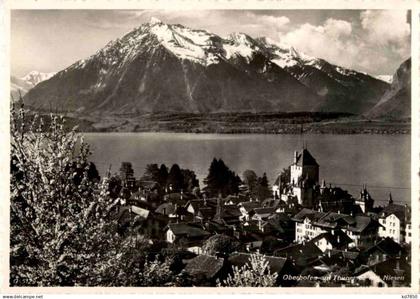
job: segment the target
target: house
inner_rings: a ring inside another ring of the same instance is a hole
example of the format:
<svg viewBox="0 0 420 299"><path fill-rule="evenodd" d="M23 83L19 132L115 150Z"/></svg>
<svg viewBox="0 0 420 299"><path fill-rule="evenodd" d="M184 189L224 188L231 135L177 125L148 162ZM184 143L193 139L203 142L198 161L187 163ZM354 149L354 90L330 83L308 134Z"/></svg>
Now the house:
<svg viewBox="0 0 420 299"><path fill-rule="evenodd" d="M378 230L381 226L377 221L368 216L357 215L357 216L351 218L355 221L348 221L347 225L344 226L343 229L346 233L353 241L352 246L358 247L362 247L366 248L372 246L378 238Z"/></svg>
<svg viewBox="0 0 420 299"><path fill-rule="evenodd" d="M198 246L201 247L204 240L210 236L210 233L204 230L201 225L192 223L169 223L165 230L166 237L166 241L169 243L177 244L181 246L186 248Z"/></svg>
<svg viewBox="0 0 420 299"><path fill-rule="evenodd" d="M393 239L398 243L401 243L405 241L405 233L406 223L408 223L408 208L403 205L394 204L390 199L390 204L383 209L379 216L379 222L382 226L379 230L379 236L384 238L389 237Z"/></svg>
<svg viewBox="0 0 420 299"><path fill-rule="evenodd" d="M326 213L321 212L304 208L291 219L295 222L295 241L299 243L309 240L317 236L322 233L327 231L319 226L315 225L320 219L326 215Z"/></svg>
<svg viewBox="0 0 420 299"><path fill-rule="evenodd" d="M321 250L312 242L306 242L299 244L292 244L288 246L274 251L274 256L278 256L291 259L294 263L298 269L303 269L307 267L311 264L315 262L323 254Z"/></svg>
<svg viewBox="0 0 420 299"><path fill-rule="evenodd" d="M259 208L261 208L261 203L259 202L254 201L250 202L241 202L238 206L242 215L241 218L241 220L246 220L244 221L250 220L251 216L252 217L254 209Z"/></svg>
<svg viewBox="0 0 420 299"><path fill-rule="evenodd" d="M323 233L312 239L310 242L312 242L323 252L334 249L341 250L342 250L346 249L353 240L348 237L346 233L345 233L341 230L331 230L331 231Z"/></svg>
<svg viewBox="0 0 420 299"><path fill-rule="evenodd" d="M392 238L387 237L387 238L381 240L374 245L364 251L362 255L365 260L367 265L372 265L380 262L385 261L390 258L396 258L405 255L405 250L400 244L395 242Z"/></svg>
<svg viewBox="0 0 420 299"><path fill-rule="evenodd" d="M157 215L153 213L149 210L135 206L131 205L129 206L121 207L116 217L118 222L118 231L122 234L126 233L130 229L134 230L140 234L153 238L161 238L163 228L168 224L168 218L162 215Z"/></svg>
<svg viewBox="0 0 420 299"><path fill-rule="evenodd" d="M362 270L356 273L355 276L356 280L359 284L359 285L367 287L388 287L388 285L378 274L373 271L373 269L367 267Z"/></svg>
<svg viewBox="0 0 420 299"><path fill-rule="evenodd" d="M370 266L368 267L364 267L360 270L355 273L355 277L363 284L378 287L394 287L409 286L411 282L411 266L406 262L398 258L394 258Z"/></svg>
<svg viewBox="0 0 420 299"><path fill-rule="evenodd" d="M262 226L266 219L275 213L276 209L277 208L273 208L270 207L266 208L255 208L253 211L253 215L250 220L254 220L258 222L259 229L262 230Z"/></svg>
<svg viewBox="0 0 420 299"><path fill-rule="evenodd" d="M260 226L260 229L264 234L272 236L276 236L284 240L291 241L295 240L295 224L287 214L283 213L274 213L264 220Z"/></svg>
<svg viewBox="0 0 420 299"><path fill-rule="evenodd" d="M196 284L200 286L212 286L216 285L216 280L222 281L227 278L228 271L223 258L218 258L213 256L205 255L199 255L187 261L184 270L189 276L193 278Z"/></svg>
<svg viewBox="0 0 420 299"><path fill-rule="evenodd" d="M193 199L188 201L185 206L188 212L192 214L193 214L196 218L199 213L200 209L207 208L211 208L215 210L215 209L217 205L217 199L213 198L211 199Z"/></svg>
<svg viewBox="0 0 420 299"><path fill-rule="evenodd" d="M236 205L222 205L219 200L219 202L216 208L216 212L214 216L213 220L217 222L222 223L228 226L234 226L239 225L242 214L238 206Z"/></svg>
<svg viewBox="0 0 420 299"><path fill-rule="evenodd" d="M170 202L165 202L157 207L155 211L156 214L159 214L167 216L172 222L177 221L188 222L193 220L193 215L189 213L185 207L179 206Z"/></svg>

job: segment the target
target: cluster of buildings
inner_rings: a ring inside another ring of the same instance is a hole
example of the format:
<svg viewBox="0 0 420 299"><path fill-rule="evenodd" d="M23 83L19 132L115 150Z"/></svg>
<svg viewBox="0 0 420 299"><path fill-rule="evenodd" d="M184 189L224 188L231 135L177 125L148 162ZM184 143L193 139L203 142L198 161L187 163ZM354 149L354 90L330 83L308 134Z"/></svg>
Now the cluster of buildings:
<svg viewBox="0 0 420 299"><path fill-rule="evenodd" d="M394 203L392 196L385 207L376 206L366 187L362 187L359 195L355 198L346 191L319 181L319 164L307 149L303 148L300 152L295 151L287 178L279 176L272 187L273 196L262 201L254 200L243 187L241 193L225 197L209 198L204 194L196 195L181 192L158 195L156 182L138 182L139 188L132 191L115 213L120 226L120 232L134 231L147 236L151 239L167 242L181 251L187 251L192 254L184 261L185 271L192 276L200 276L210 285L226 277L233 266L242 266L249 262L250 254L258 251L266 256L271 270L278 273L278 286L373 286L377 287L408 286L411 279L410 252L411 234L411 215L409 206ZM236 244L234 252L208 252L205 242L217 235L223 235ZM126 184L134 186L132 177L126 178Z"/></svg>

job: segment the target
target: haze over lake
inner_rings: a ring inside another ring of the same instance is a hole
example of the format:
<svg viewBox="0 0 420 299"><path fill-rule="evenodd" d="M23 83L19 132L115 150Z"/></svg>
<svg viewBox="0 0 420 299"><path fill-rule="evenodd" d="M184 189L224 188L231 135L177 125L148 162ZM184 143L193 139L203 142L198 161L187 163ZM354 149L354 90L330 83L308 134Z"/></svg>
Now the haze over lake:
<svg viewBox="0 0 420 299"><path fill-rule="evenodd" d="M137 179L142 175L147 164L153 163L170 165L177 163L180 167L194 170L200 181L200 187L204 187L203 180L207 175L210 164L214 157L223 159L230 168L241 176L246 169L252 169L260 176L266 171L271 185L282 169L288 167L292 162L294 150L301 149L304 142L320 166L320 179L348 190L354 196L358 196L361 184L366 184L377 205L388 200L391 191L395 202L410 203L410 135L251 135L247 134L233 135L165 133L85 133L85 139L90 144L93 152L92 159L102 176L111 163L113 173L118 172L121 162L126 161L132 163Z"/></svg>

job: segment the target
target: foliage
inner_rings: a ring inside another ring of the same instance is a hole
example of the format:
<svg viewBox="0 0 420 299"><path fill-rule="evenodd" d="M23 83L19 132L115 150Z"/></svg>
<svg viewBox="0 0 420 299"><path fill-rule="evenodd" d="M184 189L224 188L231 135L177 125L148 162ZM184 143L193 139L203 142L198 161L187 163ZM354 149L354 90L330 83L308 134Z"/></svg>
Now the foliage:
<svg viewBox="0 0 420 299"><path fill-rule="evenodd" d="M241 182L240 178L232 171L226 166L223 160L214 158L210 166L208 175L205 180L206 186L205 190L213 197L219 196L220 194L224 197L228 195L237 194L239 191L239 186Z"/></svg>
<svg viewBox="0 0 420 299"><path fill-rule="evenodd" d="M267 198L271 197L271 192L269 187L268 180L265 172L262 177L257 179L256 197L261 201Z"/></svg>
<svg viewBox="0 0 420 299"><path fill-rule="evenodd" d="M272 287L276 285L277 273L271 274L269 264L264 255L257 253L250 255L250 259L249 262L240 268L235 266L233 268L233 274L228 276L226 280L223 281L223 283L219 283L219 286L238 287Z"/></svg>
<svg viewBox="0 0 420 299"><path fill-rule="evenodd" d="M282 187L283 185L283 187L287 185L288 183L289 185L290 179L290 168L288 167L289 168L284 168L281 173L280 176L280 181Z"/></svg>
<svg viewBox="0 0 420 299"><path fill-rule="evenodd" d="M120 238L116 233L116 223L110 219L109 214L115 205L109 195L109 180L106 176L100 182L96 171L88 161L89 147L75 131L65 132L63 118L52 115L47 127L37 115L32 117L32 122L28 125L25 119L25 112L22 106L18 111L12 107L11 114L11 216L10 241L11 251L10 285L42 286L65 285L86 285L95 284L98 280L98 269L106 266L110 249L120 244Z"/></svg>
<svg viewBox="0 0 420 299"><path fill-rule="evenodd" d="M219 254L227 255L235 251L239 247L239 243L237 242L231 237L221 234L217 234L213 236L212 236L208 239L207 239L203 245L203 250L206 254L210 255L214 255Z"/></svg>
<svg viewBox="0 0 420 299"><path fill-rule="evenodd" d="M168 186L171 192L179 192L182 190L186 192L192 192L194 188L199 187L199 182L195 175L194 171L187 169L181 169L178 164L173 164L169 172L165 164L162 164L160 167L156 164L148 164L145 171L144 175L142 177L143 180L156 181L159 185L161 194Z"/></svg>
<svg viewBox="0 0 420 299"><path fill-rule="evenodd" d="M246 170L243 174L243 180L248 189L249 195L253 198L257 199L261 201L267 198L271 197L271 192L269 188L268 180L265 172L262 177L258 177L256 173L252 170Z"/></svg>

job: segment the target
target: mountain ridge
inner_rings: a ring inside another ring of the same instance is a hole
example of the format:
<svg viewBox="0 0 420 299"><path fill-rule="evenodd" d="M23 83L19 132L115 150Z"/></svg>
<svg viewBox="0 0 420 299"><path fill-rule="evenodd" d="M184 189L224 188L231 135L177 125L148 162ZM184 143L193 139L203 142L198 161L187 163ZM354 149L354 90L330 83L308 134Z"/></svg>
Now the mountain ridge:
<svg viewBox="0 0 420 299"><path fill-rule="evenodd" d="M354 113L364 113L373 107L388 87L386 83L368 75L331 64L324 60L308 56L291 47L287 49L264 38L255 38L243 33L232 33L226 39L205 30L192 29L178 24L166 24L154 18L152 22L143 24L120 38L110 42L104 47L88 58L77 61L48 80L40 83L25 95L25 101L34 109L54 109L67 112L111 113L170 112L311 111L336 111Z"/></svg>

